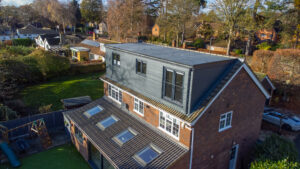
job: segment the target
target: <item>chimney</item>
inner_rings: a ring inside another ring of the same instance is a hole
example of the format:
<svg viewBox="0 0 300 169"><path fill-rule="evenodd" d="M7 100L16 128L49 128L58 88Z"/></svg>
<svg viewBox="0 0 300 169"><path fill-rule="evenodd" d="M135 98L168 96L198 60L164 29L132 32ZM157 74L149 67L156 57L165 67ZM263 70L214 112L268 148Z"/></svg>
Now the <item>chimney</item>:
<svg viewBox="0 0 300 169"><path fill-rule="evenodd" d="M94 31L93 33L93 39L95 42L96 39L96 35Z"/></svg>

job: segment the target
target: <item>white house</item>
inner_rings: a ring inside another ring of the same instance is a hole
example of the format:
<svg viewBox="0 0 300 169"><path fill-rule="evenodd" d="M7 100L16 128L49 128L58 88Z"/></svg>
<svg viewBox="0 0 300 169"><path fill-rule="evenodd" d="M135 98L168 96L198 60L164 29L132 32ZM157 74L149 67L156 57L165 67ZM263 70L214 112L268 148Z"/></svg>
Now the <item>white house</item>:
<svg viewBox="0 0 300 169"><path fill-rule="evenodd" d="M43 35L39 35L35 40L37 45L41 48L45 49L46 51L55 49L59 49L61 48L60 41L61 41L59 35L57 34L47 34Z"/></svg>

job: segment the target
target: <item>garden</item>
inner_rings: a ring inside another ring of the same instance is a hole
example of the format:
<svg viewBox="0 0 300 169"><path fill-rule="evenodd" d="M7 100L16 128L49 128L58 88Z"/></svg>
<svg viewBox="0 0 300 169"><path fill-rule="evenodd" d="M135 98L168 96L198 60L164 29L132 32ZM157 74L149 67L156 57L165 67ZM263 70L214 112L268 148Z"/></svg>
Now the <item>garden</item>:
<svg viewBox="0 0 300 169"><path fill-rule="evenodd" d="M27 116L29 111L32 114L45 113L58 110L63 108L60 100L66 98L85 96L90 96L93 100L102 96L103 85L99 78L105 71L105 63L100 63L89 65L71 64L70 59L71 58L59 56L53 53L23 45L24 46L4 46L0 47L0 121L10 120L20 117Z"/></svg>
<svg viewBox="0 0 300 169"><path fill-rule="evenodd" d="M67 144L65 145L59 146L55 148L47 150L43 152L39 153L20 159L22 165L18 168L21 169L90 169L89 165L85 161L76 149L72 144ZM1 169L14 169L10 166L11 165L7 163L0 166Z"/></svg>

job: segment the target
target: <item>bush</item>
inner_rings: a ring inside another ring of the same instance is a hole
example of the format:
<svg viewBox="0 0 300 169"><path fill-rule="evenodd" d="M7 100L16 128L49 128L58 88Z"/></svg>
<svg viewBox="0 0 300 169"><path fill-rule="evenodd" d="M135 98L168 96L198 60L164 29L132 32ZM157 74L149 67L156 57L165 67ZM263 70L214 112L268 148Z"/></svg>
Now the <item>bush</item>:
<svg viewBox="0 0 300 169"><path fill-rule="evenodd" d="M273 134L265 140L262 144L258 144L255 149L255 161L268 161L266 160L275 161L280 161L286 159L290 161L297 161L298 155L297 149L296 148L293 142L282 137L277 135Z"/></svg>
<svg viewBox="0 0 300 169"><path fill-rule="evenodd" d="M46 113L53 111L52 110L52 104L48 104L50 105L44 105L39 107L39 112L43 114Z"/></svg>
<svg viewBox="0 0 300 169"><path fill-rule="evenodd" d="M24 57L23 61L32 68L30 69L36 73L33 74L38 74L37 70L38 71L42 74L43 78L46 79L53 77L66 71L70 68L70 63L68 59L63 57L57 56L49 52L41 50L37 50L35 51L29 55Z"/></svg>
<svg viewBox="0 0 300 169"><path fill-rule="evenodd" d="M270 62L270 61L274 55L274 53L273 51L263 50L256 50L253 54L253 56L251 64L253 70L256 71L264 73L267 73Z"/></svg>
<svg viewBox="0 0 300 169"><path fill-rule="evenodd" d="M31 46L33 46L31 45L35 42L33 40L29 39L23 39L19 38L21 39L14 39L12 42L14 46L28 46L26 47Z"/></svg>
<svg viewBox="0 0 300 169"><path fill-rule="evenodd" d="M267 42L263 42L255 46L260 50L268 50L272 48L272 46Z"/></svg>
<svg viewBox="0 0 300 169"><path fill-rule="evenodd" d="M11 99L20 89L23 84L29 83L33 81L34 79L28 66L21 62L16 60L0 60L0 98L7 99Z"/></svg>
<svg viewBox="0 0 300 169"><path fill-rule="evenodd" d="M205 43L203 39L197 39L194 43L194 47L199 48L205 48Z"/></svg>
<svg viewBox="0 0 300 169"><path fill-rule="evenodd" d="M255 162L251 164L250 169L298 169L300 168L300 164L297 162L292 162L287 159L282 159L284 160L276 161L269 161L271 160L261 161Z"/></svg>
<svg viewBox="0 0 300 169"><path fill-rule="evenodd" d="M5 121L12 120L18 118L18 113L12 110L8 107L2 104L0 104L0 121Z"/></svg>
<svg viewBox="0 0 300 169"><path fill-rule="evenodd" d="M105 71L105 65L106 67L105 63L102 63L98 64L91 64L87 65L73 64L71 65L70 74L73 75L87 73L91 73L96 72Z"/></svg>
<svg viewBox="0 0 300 169"><path fill-rule="evenodd" d="M243 50L241 49L235 49L233 50L235 54L239 55L243 54Z"/></svg>

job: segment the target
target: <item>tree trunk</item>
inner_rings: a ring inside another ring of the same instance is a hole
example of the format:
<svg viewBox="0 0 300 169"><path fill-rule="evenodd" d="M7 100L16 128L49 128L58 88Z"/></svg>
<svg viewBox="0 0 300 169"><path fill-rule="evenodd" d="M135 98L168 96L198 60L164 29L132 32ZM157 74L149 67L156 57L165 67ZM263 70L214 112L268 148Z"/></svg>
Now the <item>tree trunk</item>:
<svg viewBox="0 0 300 169"><path fill-rule="evenodd" d="M180 46L179 45L179 33L177 33L176 42L176 47Z"/></svg>
<svg viewBox="0 0 300 169"><path fill-rule="evenodd" d="M247 41L245 55L248 56L249 56L251 52L251 34L249 33L248 41Z"/></svg>
<svg viewBox="0 0 300 169"><path fill-rule="evenodd" d="M299 36L300 32L297 31L296 34L296 40L294 45L294 49L296 49L298 45Z"/></svg>
<svg viewBox="0 0 300 169"><path fill-rule="evenodd" d="M229 36L227 46L227 50L226 55L228 55L229 57L230 53L231 42L232 34L232 29L231 27L229 34Z"/></svg>
<svg viewBox="0 0 300 169"><path fill-rule="evenodd" d="M181 40L181 44L183 44L185 39L185 25L183 25L183 28Z"/></svg>

